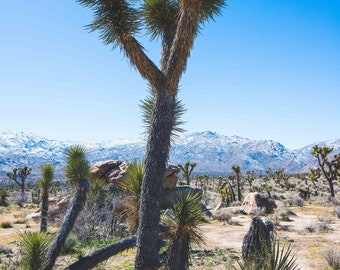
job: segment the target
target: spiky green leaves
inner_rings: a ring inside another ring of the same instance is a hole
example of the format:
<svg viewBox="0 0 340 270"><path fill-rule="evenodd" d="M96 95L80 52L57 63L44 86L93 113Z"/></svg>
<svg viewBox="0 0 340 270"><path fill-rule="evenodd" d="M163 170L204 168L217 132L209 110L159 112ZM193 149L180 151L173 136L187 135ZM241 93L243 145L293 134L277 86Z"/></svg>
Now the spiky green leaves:
<svg viewBox="0 0 340 270"><path fill-rule="evenodd" d="M51 186L54 176L54 169L53 165L49 164L46 164L41 166L42 179L38 181L39 186L43 188L48 188Z"/></svg>
<svg viewBox="0 0 340 270"><path fill-rule="evenodd" d="M221 15L221 11L223 7L225 7L226 4L224 0L201 0L200 3L201 7L200 16L200 22L203 23L206 21L213 20L216 16Z"/></svg>
<svg viewBox="0 0 340 270"><path fill-rule="evenodd" d="M189 239L189 243L193 243L198 245L204 243L204 238L198 226L202 223L202 213L200 205L201 195L200 193L197 193L185 191L181 191L177 193L177 200L172 204L163 220L170 229L170 233L169 238L173 240L174 236Z"/></svg>
<svg viewBox="0 0 340 270"><path fill-rule="evenodd" d="M145 0L141 8L141 13L143 17L148 31L151 36L151 39L154 39L163 35L167 28L172 25L176 25L179 9L178 2L171 0L166 1L164 0Z"/></svg>
<svg viewBox="0 0 340 270"><path fill-rule="evenodd" d="M88 178L90 165L85 156L86 152L85 148L79 145L77 145L69 148L66 153L67 163L65 170L65 176L68 181L74 186L80 183L81 180L86 179Z"/></svg>
<svg viewBox="0 0 340 270"><path fill-rule="evenodd" d="M150 93L143 101L142 100L140 105L142 112L142 119L144 123L145 131L146 135L147 134L152 122L152 116L154 108L155 102L155 90L154 92L152 88L148 88ZM174 139L175 139L179 137L180 133L182 133L186 130L181 127L185 124L185 121L180 120L182 119L181 118L185 112L186 110L182 102L176 98L175 101L174 114L172 126L171 140L173 143Z"/></svg>
<svg viewBox="0 0 340 270"><path fill-rule="evenodd" d="M105 45L111 44L114 48L121 44L121 37L128 34L132 35L138 32L140 28L140 15L138 10L134 9L131 4L127 1L123 0L76 0L81 4L92 9L94 12L94 18L91 24L87 25L87 27L91 32L98 30L100 33L100 37L103 41Z"/></svg>
<svg viewBox="0 0 340 270"><path fill-rule="evenodd" d="M20 241L19 245L21 249L22 255L21 263L22 269L29 270L41 270L45 268L47 264L47 260L46 256L49 246L51 242L51 236L44 232L29 232L25 231L24 233L19 233Z"/></svg>
<svg viewBox="0 0 340 270"><path fill-rule="evenodd" d="M120 189L121 188L128 193L127 194L124 199L126 206L125 213L127 217L128 229L130 233L135 234L138 228L138 223L139 215L138 215L140 199L142 186L143 176L143 167L142 163L136 162L131 163L133 164L129 164L126 174L123 181L119 185Z"/></svg>

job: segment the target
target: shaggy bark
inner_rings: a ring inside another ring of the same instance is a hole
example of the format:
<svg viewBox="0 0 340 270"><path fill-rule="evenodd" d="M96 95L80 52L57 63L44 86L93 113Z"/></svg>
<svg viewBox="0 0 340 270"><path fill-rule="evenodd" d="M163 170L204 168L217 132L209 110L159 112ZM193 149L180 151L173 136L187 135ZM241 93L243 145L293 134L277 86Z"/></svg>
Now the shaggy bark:
<svg viewBox="0 0 340 270"><path fill-rule="evenodd" d="M88 180L84 179L79 182L77 190L74 198L68 212L65 217L60 229L55 237L47 255L48 263L44 270L50 270L52 269L66 239L72 229L77 218L84 204L89 186Z"/></svg>
<svg viewBox="0 0 340 270"><path fill-rule="evenodd" d="M149 137L145 162L144 167L144 175L142 187L142 194L140 204L139 217L140 215L138 232L136 261L135 265L135 269L157 269L159 266L158 252L159 248L159 241L155 241L158 237L159 233L160 209L159 201L162 188L162 179L164 178L170 143L170 137L172 129L174 104L175 100L174 96L166 94L158 94L152 119L152 124L149 131Z"/></svg>
<svg viewBox="0 0 340 270"><path fill-rule="evenodd" d="M185 270L189 269L189 254L190 248L188 239L185 237L176 237L173 241L170 248L165 265L164 270Z"/></svg>
<svg viewBox="0 0 340 270"><path fill-rule="evenodd" d="M252 267L256 267L256 269L261 269L263 263L270 254L271 253L272 241L271 233L273 230L273 226L271 222L263 223L262 219L255 216L252 220L251 225L248 231L243 240L242 247L242 257L244 262L246 266Z"/></svg>
<svg viewBox="0 0 340 270"><path fill-rule="evenodd" d="M48 208L48 188L43 188L42 190L42 194L41 211L41 216L40 231L42 232L46 232L47 230L47 226Z"/></svg>

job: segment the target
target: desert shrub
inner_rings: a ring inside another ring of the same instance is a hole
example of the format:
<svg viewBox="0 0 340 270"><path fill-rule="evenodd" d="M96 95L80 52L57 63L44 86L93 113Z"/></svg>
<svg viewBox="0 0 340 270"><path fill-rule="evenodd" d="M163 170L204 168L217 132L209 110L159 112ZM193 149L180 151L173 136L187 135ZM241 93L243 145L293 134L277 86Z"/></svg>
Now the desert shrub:
<svg viewBox="0 0 340 270"><path fill-rule="evenodd" d="M332 205L336 206L340 206L340 200L338 198L334 197L330 197L330 201ZM336 193L340 193L340 191L338 192Z"/></svg>
<svg viewBox="0 0 340 270"><path fill-rule="evenodd" d="M338 270L340 270L340 251L339 249L331 248L323 251L323 255L331 269Z"/></svg>
<svg viewBox="0 0 340 270"><path fill-rule="evenodd" d="M28 197L26 193L24 194L20 194L16 192L15 194L14 192L13 199L14 203L21 207L23 207L26 202L28 201Z"/></svg>
<svg viewBox="0 0 340 270"><path fill-rule="evenodd" d="M317 203L318 203L318 205L325 207L333 205L332 204L331 197L326 193L322 193Z"/></svg>
<svg viewBox="0 0 340 270"><path fill-rule="evenodd" d="M334 209L334 212L339 219L340 219L340 206L336 206Z"/></svg>
<svg viewBox="0 0 340 270"><path fill-rule="evenodd" d="M316 231L316 228L314 224L312 222L311 224L305 227L305 228L308 232L312 233Z"/></svg>
<svg viewBox="0 0 340 270"><path fill-rule="evenodd" d="M86 241L105 239L110 238L112 219L113 219L112 212L112 203L113 193L109 191L108 187L106 183L100 179L96 180L91 180L91 187L89 192L87 201L86 201L83 209L79 215L76 223L73 229L73 233L79 241L88 242Z"/></svg>
<svg viewBox="0 0 340 270"><path fill-rule="evenodd" d="M293 196L288 197L287 202L289 206L294 206L303 207L304 201L302 198L297 195L293 195Z"/></svg>
<svg viewBox="0 0 340 270"><path fill-rule="evenodd" d="M8 204L7 199L9 196L9 194L7 190L5 190L5 188L1 186L0 187L0 206L7 206Z"/></svg>
<svg viewBox="0 0 340 270"><path fill-rule="evenodd" d="M224 222L228 222L226 223L230 224L232 218L232 214L228 210L224 209L218 209L220 210L216 210L212 215L212 218L219 221Z"/></svg>
<svg viewBox="0 0 340 270"><path fill-rule="evenodd" d="M282 208L278 210L273 217L274 220L281 221L291 221L290 216L296 216L296 214L294 212L287 208Z"/></svg>
<svg viewBox="0 0 340 270"><path fill-rule="evenodd" d="M0 247L0 254L6 254L6 255L11 253L13 252L12 249L6 246L1 244Z"/></svg>
<svg viewBox="0 0 340 270"><path fill-rule="evenodd" d="M73 254L77 252L76 244L77 246L77 237L73 234L69 234L66 239L62 248L62 249L61 253L64 255L71 254Z"/></svg>
<svg viewBox="0 0 340 270"><path fill-rule="evenodd" d="M12 228L13 227L11 222L7 221L3 221L0 223L0 227L5 229L8 228Z"/></svg>
<svg viewBox="0 0 340 270"><path fill-rule="evenodd" d="M46 233L42 232L29 232L20 233L20 246L22 255L21 259L21 263L22 269L33 270L44 269L47 264L47 260L46 255L50 244L52 239L51 236Z"/></svg>
<svg viewBox="0 0 340 270"><path fill-rule="evenodd" d="M327 232L332 230L330 226L330 225L332 222L331 216L326 214L318 216L318 222L317 226L319 231L322 232Z"/></svg>

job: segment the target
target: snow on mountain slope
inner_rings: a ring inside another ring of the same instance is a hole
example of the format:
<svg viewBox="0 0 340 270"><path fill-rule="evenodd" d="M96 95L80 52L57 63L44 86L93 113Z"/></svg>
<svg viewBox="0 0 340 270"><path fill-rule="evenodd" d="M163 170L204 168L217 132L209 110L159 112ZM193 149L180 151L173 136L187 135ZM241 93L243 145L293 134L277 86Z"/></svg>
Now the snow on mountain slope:
<svg viewBox="0 0 340 270"><path fill-rule="evenodd" d="M231 171L230 167L235 164L240 164L243 172L249 170L264 171L269 168L276 169L284 168L286 172L298 172L307 171L315 162L315 158L310 155L313 144L297 150L290 151L281 144L271 140L252 140L237 136L225 136L209 131L187 134L178 139L173 146L170 153L170 163L177 164L189 161L198 163L195 172L214 173L227 173ZM50 163L56 166L56 171L61 177L65 162L65 150L73 144L80 144L86 147L88 151L88 159L92 162L109 159L115 159L123 161L141 160L144 156L146 142L142 139L122 139L102 142L96 141L83 141L76 142L52 140L21 132L2 132L0 136L0 179L14 167L27 166L31 167L37 178L40 173L40 165ZM319 144L334 147L334 154L340 152L340 139L317 143Z"/></svg>

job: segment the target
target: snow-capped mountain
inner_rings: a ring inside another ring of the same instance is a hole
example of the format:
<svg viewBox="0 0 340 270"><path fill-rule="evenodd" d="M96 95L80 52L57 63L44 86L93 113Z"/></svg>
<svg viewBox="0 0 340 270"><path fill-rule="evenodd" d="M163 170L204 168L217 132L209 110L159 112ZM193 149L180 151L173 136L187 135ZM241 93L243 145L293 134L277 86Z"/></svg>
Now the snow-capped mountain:
<svg viewBox="0 0 340 270"><path fill-rule="evenodd" d="M315 164L315 158L310 155L313 144L297 150L290 151L281 144L271 140L252 140L237 136L225 136L214 132L207 131L188 134L178 139L172 147L170 154L170 163L177 164L189 161L198 163L195 172L214 173L229 173L231 165L240 164L243 172L249 170L264 171L269 168L276 169L284 168L286 172L301 172L306 171ZM13 167L31 166L35 177L39 177L41 164L50 163L55 165L57 174L61 177L65 162L65 150L72 145L79 144L85 146L88 151L88 158L91 163L102 160L113 159L124 161L141 160L145 153L145 141L141 139L125 139L101 142L93 141L81 141L77 142L52 140L21 132L2 132L0 136L0 180L5 178L5 173L11 171ZM334 147L334 154L340 153L340 139L322 142L316 144Z"/></svg>

